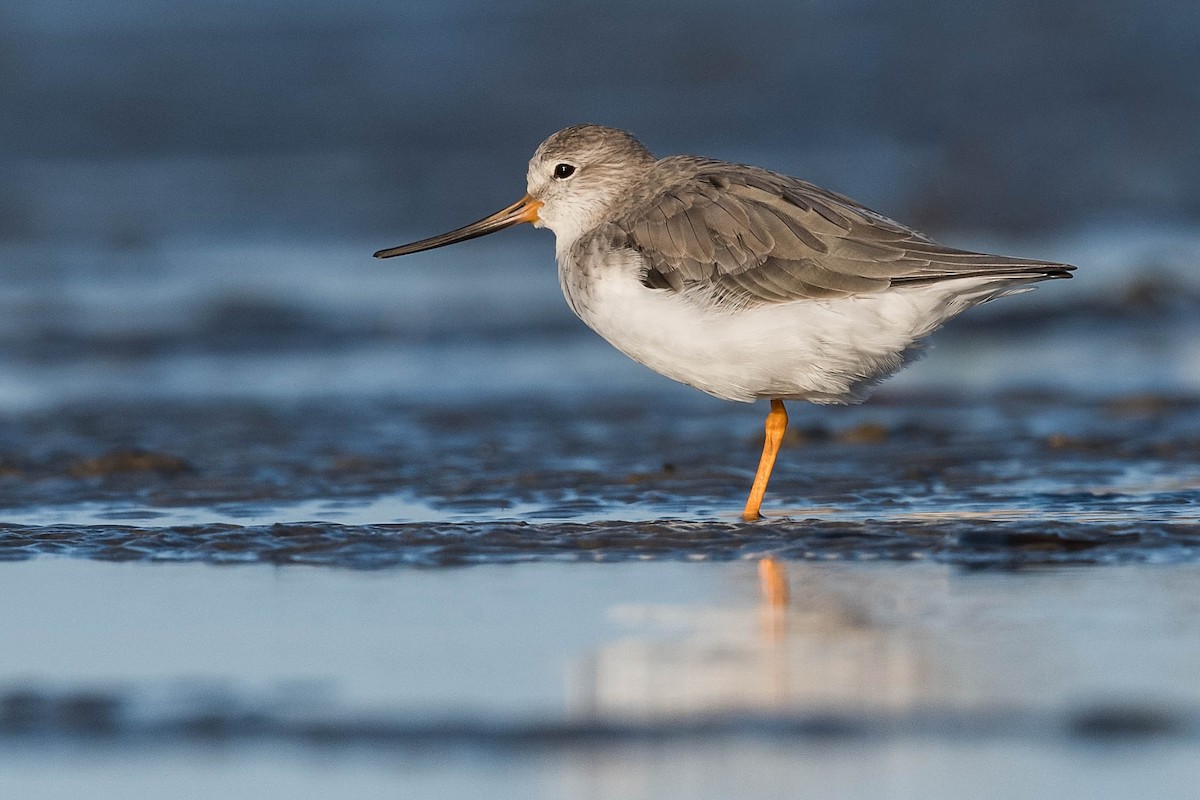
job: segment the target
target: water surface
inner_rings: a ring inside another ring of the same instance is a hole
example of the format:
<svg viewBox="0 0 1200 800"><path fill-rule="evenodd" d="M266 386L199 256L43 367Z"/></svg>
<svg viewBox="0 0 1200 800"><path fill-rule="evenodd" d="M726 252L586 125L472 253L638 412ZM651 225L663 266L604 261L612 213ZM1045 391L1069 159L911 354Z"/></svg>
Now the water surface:
<svg viewBox="0 0 1200 800"><path fill-rule="evenodd" d="M1192 754L1200 729L1196 566L1130 566L984 571L927 563L787 563L792 598L785 608L762 602L754 562L492 565L460 570L361 571L295 567L113 564L71 559L40 559L5 565L0 661L0 787L10 796L51 797L78 790L97 797L152 797L181 781L177 796L318 796L350 790L368 798L415 791L431 797L720 797L787 786L823 786L841 796L954 796L974 785L972 796L1119 796L1137 786L1153 786L1157 797L1186 797L1198 775Z"/></svg>

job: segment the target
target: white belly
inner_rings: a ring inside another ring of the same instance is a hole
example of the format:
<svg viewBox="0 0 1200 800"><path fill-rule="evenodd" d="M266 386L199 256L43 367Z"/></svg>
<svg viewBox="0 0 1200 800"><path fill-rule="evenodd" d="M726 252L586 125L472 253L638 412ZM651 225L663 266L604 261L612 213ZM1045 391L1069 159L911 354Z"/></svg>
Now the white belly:
<svg viewBox="0 0 1200 800"><path fill-rule="evenodd" d="M849 403L862 401L874 384L899 370L915 356L920 340L948 318L996 293L981 290L977 278L943 282L929 286L825 300L803 300L739 310L708 309L676 292L646 288L629 269L606 269L590 274L586 289L571 291L564 280L568 301L583 321L623 353L659 373L723 399L748 402L758 398L802 399L820 403Z"/></svg>

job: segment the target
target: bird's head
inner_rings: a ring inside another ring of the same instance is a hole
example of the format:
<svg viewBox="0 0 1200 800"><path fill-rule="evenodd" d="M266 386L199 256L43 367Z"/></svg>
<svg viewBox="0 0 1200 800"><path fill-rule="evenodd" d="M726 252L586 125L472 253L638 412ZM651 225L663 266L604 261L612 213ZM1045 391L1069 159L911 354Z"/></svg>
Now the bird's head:
<svg viewBox="0 0 1200 800"><path fill-rule="evenodd" d="M541 203L534 226L550 228L561 239L572 241L595 226L610 208L622 200L655 159L636 138L622 130L596 125L578 125L557 132L544 141L535 152L530 162L527 175L528 196Z"/></svg>
<svg viewBox="0 0 1200 800"><path fill-rule="evenodd" d="M621 200L655 159L631 134L618 129L588 124L563 129L546 139L537 149L529 164L527 175L527 195L513 205L474 223L438 236L375 253L375 257L384 258L418 252L478 237L524 222L548 228L555 233L560 245L573 241L596 225L608 209Z"/></svg>

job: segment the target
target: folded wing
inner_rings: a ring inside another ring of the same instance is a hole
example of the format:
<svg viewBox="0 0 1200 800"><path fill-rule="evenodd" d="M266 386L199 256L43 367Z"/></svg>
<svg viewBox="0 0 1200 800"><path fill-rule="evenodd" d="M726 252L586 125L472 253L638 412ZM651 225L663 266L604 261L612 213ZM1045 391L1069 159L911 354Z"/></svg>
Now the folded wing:
<svg viewBox="0 0 1200 800"><path fill-rule="evenodd" d="M946 247L843 196L794 178L758 169L699 159L678 159L678 179L658 184L670 187L631 205L629 212L595 232L613 246L638 250L647 266L643 281L648 287L690 293L706 303L743 307L803 299L822 299L883 291L895 286L977 277L1016 283L1070 277L1070 265L977 253Z"/></svg>

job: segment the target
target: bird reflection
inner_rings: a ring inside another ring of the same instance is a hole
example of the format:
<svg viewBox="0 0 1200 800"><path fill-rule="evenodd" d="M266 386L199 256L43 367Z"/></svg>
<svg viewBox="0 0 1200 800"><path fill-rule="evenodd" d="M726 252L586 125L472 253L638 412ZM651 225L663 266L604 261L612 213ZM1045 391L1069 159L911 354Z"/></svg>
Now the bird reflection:
<svg viewBox="0 0 1200 800"><path fill-rule="evenodd" d="M784 637L786 626L786 615L789 593L786 570L781 562L769 555L758 561L758 570L760 590L760 608L765 640L770 644L778 644Z"/></svg>
<svg viewBox="0 0 1200 800"><path fill-rule="evenodd" d="M758 580L753 603L737 603L736 595L746 598L744 585L715 605L628 604L610 610L616 621L630 628L629 634L609 642L577 665L570 694L570 708L577 714L647 719L725 713L759 712L789 714L802 711L895 710L921 703L928 693L938 691L924 638L897 629L867 600L874 577L868 573L764 557L755 564Z"/></svg>

